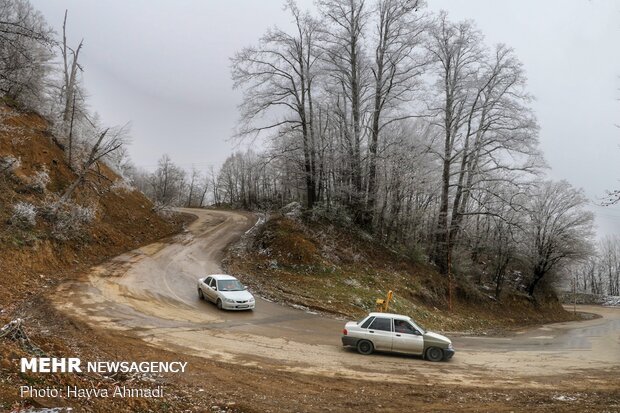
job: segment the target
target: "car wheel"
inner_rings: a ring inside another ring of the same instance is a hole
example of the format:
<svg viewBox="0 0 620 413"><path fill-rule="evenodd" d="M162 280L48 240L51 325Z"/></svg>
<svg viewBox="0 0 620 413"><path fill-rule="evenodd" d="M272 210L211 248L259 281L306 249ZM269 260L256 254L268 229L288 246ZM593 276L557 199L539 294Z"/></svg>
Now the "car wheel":
<svg viewBox="0 0 620 413"><path fill-rule="evenodd" d="M218 299L216 303L217 308L220 310L222 310L222 303L221 299Z"/></svg>
<svg viewBox="0 0 620 413"><path fill-rule="evenodd" d="M199 299L204 300L205 296L204 298L204 294L203 292L199 287L198 291Z"/></svg>
<svg viewBox="0 0 620 413"><path fill-rule="evenodd" d="M444 354L443 355L443 350L437 347L431 347L427 349L426 354L426 358L431 361L436 362L443 360Z"/></svg>
<svg viewBox="0 0 620 413"><path fill-rule="evenodd" d="M357 350L360 354L367 355L371 354L374 350L374 346L373 346L372 342L371 342L367 340L359 340L357 344Z"/></svg>

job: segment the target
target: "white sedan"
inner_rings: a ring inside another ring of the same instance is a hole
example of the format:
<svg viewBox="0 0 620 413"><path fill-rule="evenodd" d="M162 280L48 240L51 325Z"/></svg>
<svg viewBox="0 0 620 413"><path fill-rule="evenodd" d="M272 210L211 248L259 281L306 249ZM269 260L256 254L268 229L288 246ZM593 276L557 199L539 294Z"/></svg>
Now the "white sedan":
<svg viewBox="0 0 620 413"><path fill-rule="evenodd" d="M342 340L342 345L356 348L360 354L369 355L374 351L387 351L411 354L418 354L431 361L449 360L455 353L451 340L443 335L424 330L409 317L404 315L385 313L372 313L358 322L347 322L343 331Z"/></svg>
<svg viewBox="0 0 620 413"><path fill-rule="evenodd" d="M204 299L212 302L216 304L218 309L233 310L253 310L255 307L255 299L243 284L233 276L218 274L205 277L198 280L198 294L200 299Z"/></svg>

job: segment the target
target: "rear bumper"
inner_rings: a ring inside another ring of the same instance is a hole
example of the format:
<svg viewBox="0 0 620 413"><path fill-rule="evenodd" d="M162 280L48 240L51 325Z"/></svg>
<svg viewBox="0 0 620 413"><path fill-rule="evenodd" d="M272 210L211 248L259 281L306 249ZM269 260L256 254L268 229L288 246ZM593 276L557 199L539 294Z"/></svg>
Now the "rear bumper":
<svg viewBox="0 0 620 413"><path fill-rule="evenodd" d="M359 340L359 338L357 338L350 336L346 335L342 335L341 340L342 338L342 344L343 346L347 346L356 347Z"/></svg>

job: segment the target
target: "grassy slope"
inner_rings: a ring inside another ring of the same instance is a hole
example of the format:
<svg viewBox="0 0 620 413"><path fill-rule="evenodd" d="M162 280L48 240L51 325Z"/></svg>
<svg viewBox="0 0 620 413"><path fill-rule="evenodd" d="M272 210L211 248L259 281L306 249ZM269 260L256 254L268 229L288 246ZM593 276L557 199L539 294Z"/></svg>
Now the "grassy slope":
<svg viewBox="0 0 620 413"><path fill-rule="evenodd" d="M388 290L394 291L394 299L389 311L410 315L428 328L446 331L473 331L482 332L544 322L568 320L572 316L564 311L556 299L535 306L524 295L512 294L497 302L474 288L461 285L455 286L453 311L449 311L447 300L448 283L431 265L416 263L378 244L363 234L325 222L304 222L276 215L259 229L252 240L250 248L236 248L231 250L227 262L228 270L239 276L262 296L276 300L305 306L309 308L358 318L374 308L375 299L384 297Z"/></svg>

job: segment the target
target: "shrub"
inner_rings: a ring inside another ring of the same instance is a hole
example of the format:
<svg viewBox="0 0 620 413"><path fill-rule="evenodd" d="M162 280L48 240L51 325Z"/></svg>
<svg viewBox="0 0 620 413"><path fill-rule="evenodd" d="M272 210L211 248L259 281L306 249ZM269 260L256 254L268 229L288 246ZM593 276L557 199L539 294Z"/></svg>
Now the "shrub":
<svg viewBox="0 0 620 413"><path fill-rule="evenodd" d="M21 166L21 160L10 155L8 156L0 156L0 173L4 175L9 175L14 174L17 169Z"/></svg>
<svg viewBox="0 0 620 413"><path fill-rule="evenodd" d="M121 179L114 181L114 182L111 187L111 189L114 193L127 192L131 192L135 190L130 181L126 179Z"/></svg>
<svg viewBox="0 0 620 413"><path fill-rule="evenodd" d="M36 216L37 214L35 206L29 203L23 202L19 202L13 206L13 213L11 219L11 223L22 228L26 229L34 227L36 224Z"/></svg>
<svg viewBox="0 0 620 413"><path fill-rule="evenodd" d="M43 169L38 171L31 177L30 188L35 191L42 193L44 192L46 188L48 183L50 182L50 178L47 170L44 166Z"/></svg>

